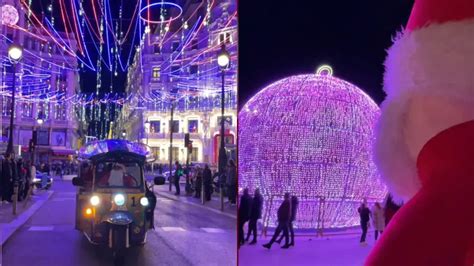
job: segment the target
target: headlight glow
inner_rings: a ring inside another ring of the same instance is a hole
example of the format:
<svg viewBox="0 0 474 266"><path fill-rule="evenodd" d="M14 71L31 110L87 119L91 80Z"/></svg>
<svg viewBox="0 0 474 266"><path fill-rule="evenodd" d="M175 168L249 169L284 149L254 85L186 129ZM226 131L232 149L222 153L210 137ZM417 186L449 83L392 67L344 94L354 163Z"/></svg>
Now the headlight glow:
<svg viewBox="0 0 474 266"><path fill-rule="evenodd" d="M114 201L116 205L121 206L125 204L125 198L123 194L116 194L114 197Z"/></svg>
<svg viewBox="0 0 474 266"><path fill-rule="evenodd" d="M148 198L144 197L143 196L140 200L140 204L143 206L147 206L149 205L149 201Z"/></svg>
<svg viewBox="0 0 474 266"><path fill-rule="evenodd" d="M91 197L90 200L91 205L96 206L100 204L100 198L96 195L95 195Z"/></svg>

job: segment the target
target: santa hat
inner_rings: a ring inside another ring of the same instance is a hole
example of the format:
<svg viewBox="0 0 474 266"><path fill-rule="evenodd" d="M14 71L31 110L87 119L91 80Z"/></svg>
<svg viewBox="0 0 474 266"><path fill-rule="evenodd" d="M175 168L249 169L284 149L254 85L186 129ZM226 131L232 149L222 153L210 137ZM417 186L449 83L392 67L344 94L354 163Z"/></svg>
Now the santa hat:
<svg viewBox="0 0 474 266"><path fill-rule="evenodd" d="M433 137L442 131L455 125L474 119L474 0L416 0L406 28L397 38L389 50L385 64L384 89L387 95L386 99L382 105L382 114L377 127L377 138L375 148L375 160L383 178L395 198L409 200L421 187L416 168L416 161L421 148Z"/></svg>

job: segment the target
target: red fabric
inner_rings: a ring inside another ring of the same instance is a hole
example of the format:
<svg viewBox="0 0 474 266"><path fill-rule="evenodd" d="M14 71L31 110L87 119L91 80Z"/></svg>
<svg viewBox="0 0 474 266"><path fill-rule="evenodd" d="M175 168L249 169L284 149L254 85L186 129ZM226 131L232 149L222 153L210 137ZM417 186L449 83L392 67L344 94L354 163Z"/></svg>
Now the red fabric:
<svg viewBox="0 0 474 266"><path fill-rule="evenodd" d="M441 23L451 21L456 21L470 18L474 18L474 0L416 0L414 5L406 28L409 32L426 26L433 23Z"/></svg>
<svg viewBox="0 0 474 266"><path fill-rule="evenodd" d="M366 264L371 266L412 265L422 266L440 265L461 266L474 265L474 213L473 209L474 201L474 120L449 128L433 138L425 145L419 155L417 164L422 186L419 192L396 213L391 222L367 259Z"/></svg>

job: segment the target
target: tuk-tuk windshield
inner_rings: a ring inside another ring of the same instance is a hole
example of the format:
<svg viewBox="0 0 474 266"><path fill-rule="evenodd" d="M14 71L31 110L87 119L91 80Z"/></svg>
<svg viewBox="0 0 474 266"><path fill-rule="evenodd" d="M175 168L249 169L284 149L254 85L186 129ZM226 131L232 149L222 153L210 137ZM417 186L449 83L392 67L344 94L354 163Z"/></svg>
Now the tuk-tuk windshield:
<svg viewBox="0 0 474 266"><path fill-rule="evenodd" d="M140 164L132 162L127 163L109 162L103 162L96 165L95 185L100 188L139 188L142 184L142 174Z"/></svg>

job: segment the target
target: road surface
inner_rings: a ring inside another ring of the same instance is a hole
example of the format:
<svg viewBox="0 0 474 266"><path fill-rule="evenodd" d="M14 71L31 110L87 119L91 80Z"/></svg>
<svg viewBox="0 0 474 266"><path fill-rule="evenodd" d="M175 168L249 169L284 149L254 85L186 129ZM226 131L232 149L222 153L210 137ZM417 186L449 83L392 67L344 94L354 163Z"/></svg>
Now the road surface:
<svg viewBox="0 0 474 266"><path fill-rule="evenodd" d="M136 247L128 250L125 257L125 265L206 265L232 266L236 265L236 220L230 217L213 212L203 207L196 206L158 196L157 206L155 210L155 231L149 231L146 244L142 247ZM74 266L98 266L113 265L111 252L105 248L101 248L90 244L82 234L74 229L75 209L75 190L70 181L59 181L54 183L52 189L54 193L50 198L6 243L3 248L3 265L14 266L32 265L39 266L67 265Z"/></svg>

